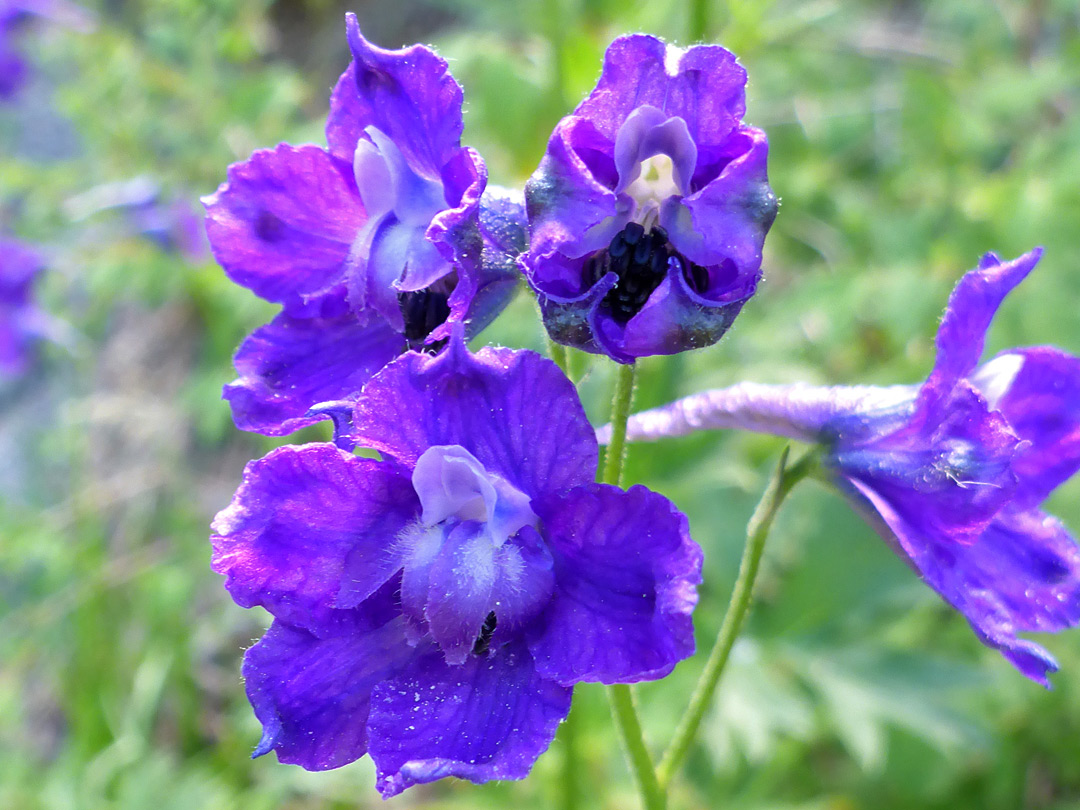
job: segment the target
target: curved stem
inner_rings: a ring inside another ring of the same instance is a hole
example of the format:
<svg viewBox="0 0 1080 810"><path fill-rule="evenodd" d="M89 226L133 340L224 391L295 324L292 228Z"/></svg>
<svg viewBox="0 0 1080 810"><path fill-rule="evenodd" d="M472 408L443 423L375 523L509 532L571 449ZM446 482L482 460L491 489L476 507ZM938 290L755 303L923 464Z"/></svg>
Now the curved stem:
<svg viewBox="0 0 1080 810"><path fill-rule="evenodd" d="M625 684L612 684L607 689L612 711L628 761L637 783L645 810L663 810L666 800L664 792L659 786L652 758L646 746L630 686ZM636 367L635 363L617 366L611 413L612 435L607 451L603 468L602 482L616 486L620 484L625 453L626 427L632 402Z"/></svg>
<svg viewBox="0 0 1080 810"><path fill-rule="evenodd" d="M614 684L607 687L608 694L613 716L616 721L629 763L637 781L645 810L663 810L666 804L666 796L664 790L660 787L650 753L646 748L631 689L628 684Z"/></svg>
<svg viewBox="0 0 1080 810"><path fill-rule="evenodd" d="M798 481L810 474L817 465L817 453L812 450L790 466L786 466L790 448L785 448L774 473L748 524L746 542L738 574L724 619L697 685L672 741L662 759L657 772L660 788L665 790L685 758L696 736L705 713L712 702L717 686L751 603L753 589L767 537L773 521L784 499Z"/></svg>

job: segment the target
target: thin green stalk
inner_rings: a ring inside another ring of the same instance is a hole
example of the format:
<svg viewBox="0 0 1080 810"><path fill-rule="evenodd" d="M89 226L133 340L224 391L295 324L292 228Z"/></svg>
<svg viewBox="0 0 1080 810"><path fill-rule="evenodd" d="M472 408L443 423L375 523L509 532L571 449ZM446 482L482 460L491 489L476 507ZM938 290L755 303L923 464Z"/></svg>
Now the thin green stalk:
<svg viewBox="0 0 1080 810"><path fill-rule="evenodd" d="M817 454L813 451L809 452L791 466L786 466L790 448L784 448L778 466L748 524L746 542L737 578L724 619L697 685L672 741L662 759L657 771L659 787L665 791L685 758L696 736L705 713L712 702L717 686L751 603L753 589L769 530L784 499L798 481L810 474L817 465Z"/></svg>
<svg viewBox="0 0 1080 810"><path fill-rule="evenodd" d="M582 794L580 774L581 761L578 746L578 732L580 709L577 713L572 709L566 720L559 728L559 740L561 744L562 760L561 764L562 776L560 787L560 810L578 810L581 805Z"/></svg>
<svg viewBox="0 0 1080 810"><path fill-rule="evenodd" d="M607 687L608 696L628 761L635 776L641 796L644 810L664 810L666 803L666 794L659 784L651 756L645 744L641 727L637 714L631 687L627 684L614 684Z"/></svg>
<svg viewBox="0 0 1080 810"><path fill-rule="evenodd" d="M659 786L652 758L646 746L630 686L625 684L615 684L607 687L612 713L631 769L640 792L645 810L663 810L666 804L666 796ZM608 446L601 481L618 486L621 480L625 451L626 429L633 398L636 364L621 364L617 366L611 413L612 437Z"/></svg>
<svg viewBox="0 0 1080 810"><path fill-rule="evenodd" d="M709 0L691 0L689 11L689 18L688 33L690 42L705 42L708 36L709 26Z"/></svg>
<svg viewBox="0 0 1080 810"><path fill-rule="evenodd" d="M556 342L547 336L547 347L549 356L554 363L567 375L567 348L563 345Z"/></svg>
<svg viewBox="0 0 1080 810"><path fill-rule="evenodd" d="M616 486L620 485L625 452L625 443L627 426L634 389L636 364L619 364L616 371L615 390L613 395L611 417L612 435L606 451L602 481Z"/></svg>

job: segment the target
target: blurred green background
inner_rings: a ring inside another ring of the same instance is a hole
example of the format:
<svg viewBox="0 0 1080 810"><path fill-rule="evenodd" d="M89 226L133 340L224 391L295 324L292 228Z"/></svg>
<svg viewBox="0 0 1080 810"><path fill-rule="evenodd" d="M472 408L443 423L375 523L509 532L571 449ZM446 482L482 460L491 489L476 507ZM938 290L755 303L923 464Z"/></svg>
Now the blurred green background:
<svg viewBox="0 0 1080 810"><path fill-rule="evenodd" d="M209 567L208 522L229 501L245 463L275 443L236 431L219 389L232 378L231 352L275 308L229 282L211 259L189 259L142 235L124 211L94 210L85 193L104 183L152 177L163 198L190 205L224 179L226 166L276 142L321 142L329 89L348 61L342 13L354 9L368 38L385 46L434 43L466 91L466 141L485 154L493 182L519 187L536 165L552 127L595 82L604 46L617 34L642 30L688 45L700 23L687 4L631 0L381 0L370 2L231 0L103 1L89 35L38 24L24 41L40 72L19 103L0 107L0 225L46 250L51 268L41 288L47 309L69 322L76 336L67 348L47 347L34 374L0 390L0 809L379 808L369 761L319 775L248 755L260 735L239 679L240 657L268 623L264 614L235 607ZM988 348L1049 342L1080 354L1080 6L1073 0L847 0L734 0L705 6L706 37L735 51L750 73L747 120L769 132L771 181L783 204L766 246L766 281L723 342L705 351L643 361L638 408L737 380L892 383L920 381L932 364L934 331L952 284L988 249L1010 257L1042 243L1046 259L1002 309ZM833 494L807 483L787 502L767 549L757 604L672 803L675 808L893 809L910 808L1080 808L1080 630L1041 640L1063 663L1052 693L1030 683L988 649ZM696 626L706 647L720 622L740 553L744 526L782 445L768 438L713 433L630 453L629 478L664 492L686 511L708 561ZM410 790L385 806L439 808L551 807L556 802L561 746L558 740L527 781L479 786L449 781ZM579 687L574 704L582 725L578 772L605 810L637 806L600 690ZM639 692L647 733L656 748L665 743L701 664L696 658ZM543 349L542 333L526 293L479 341ZM604 422L610 370L575 355L590 416ZM1080 532L1080 480L1054 495L1050 509ZM326 431L311 428L294 441L324 439Z"/></svg>

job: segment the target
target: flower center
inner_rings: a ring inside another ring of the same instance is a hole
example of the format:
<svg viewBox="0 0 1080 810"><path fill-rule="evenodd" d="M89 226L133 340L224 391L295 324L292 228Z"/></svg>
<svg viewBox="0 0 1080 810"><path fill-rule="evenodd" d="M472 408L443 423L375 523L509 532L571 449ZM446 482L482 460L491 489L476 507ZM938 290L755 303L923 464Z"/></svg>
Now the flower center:
<svg viewBox="0 0 1080 810"><path fill-rule="evenodd" d="M403 562L401 596L408 637L415 642L429 635L440 647L449 665L462 664L471 655L484 655L499 648L523 628L549 600L553 587L552 558L537 530L541 524L528 496L497 474L487 471L479 460L459 445L429 447L418 459L411 479L421 505L420 519L399 534L396 550Z"/></svg>
<svg viewBox="0 0 1080 810"><path fill-rule="evenodd" d="M672 267L681 271L687 283L695 292L702 293L708 287L709 276L705 268L690 262L671 246L667 233L662 227L654 226L647 232L641 223L630 222L615 236L607 248L592 255L584 264L584 281L589 288L611 271L618 276L617 284L602 298L602 304L609 308L615 321L623 325L640 311Z"/></svg>
<svg viewBox="0 0 1080 810"><path fill-rule="evenodd" d="M428 335L447 320L450 314L447 294L428 288L409 292L398 292L397 298L404 322L404 335L411 349L436 354L447 344L446 339L430 344L424 344Z"/></svg>

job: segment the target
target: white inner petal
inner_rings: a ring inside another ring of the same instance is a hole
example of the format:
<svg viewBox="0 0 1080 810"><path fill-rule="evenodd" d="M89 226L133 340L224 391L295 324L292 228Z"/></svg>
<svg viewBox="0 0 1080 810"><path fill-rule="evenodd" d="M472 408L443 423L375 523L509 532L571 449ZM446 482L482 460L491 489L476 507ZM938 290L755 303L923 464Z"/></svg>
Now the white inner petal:
<svg viewBox="0 0 1080 810"><path fill-rule="evenodd" d="M640 222L642 216L648 212L658 210L663 201L680 193L674 175L674 165L672 160L667 154L659 154L642 161L639 175L625 190L638 203L637 218Z"/></svg>
<svg viewBox="0 0 1080 810"><path fill-rule="evenodd" d="M1024 356L1020 354L1003 354L978 368L969 378L969 382L979 390L985 397L990 408L996 409L1001 399L1006 395L1023 366Z"/></svg>

